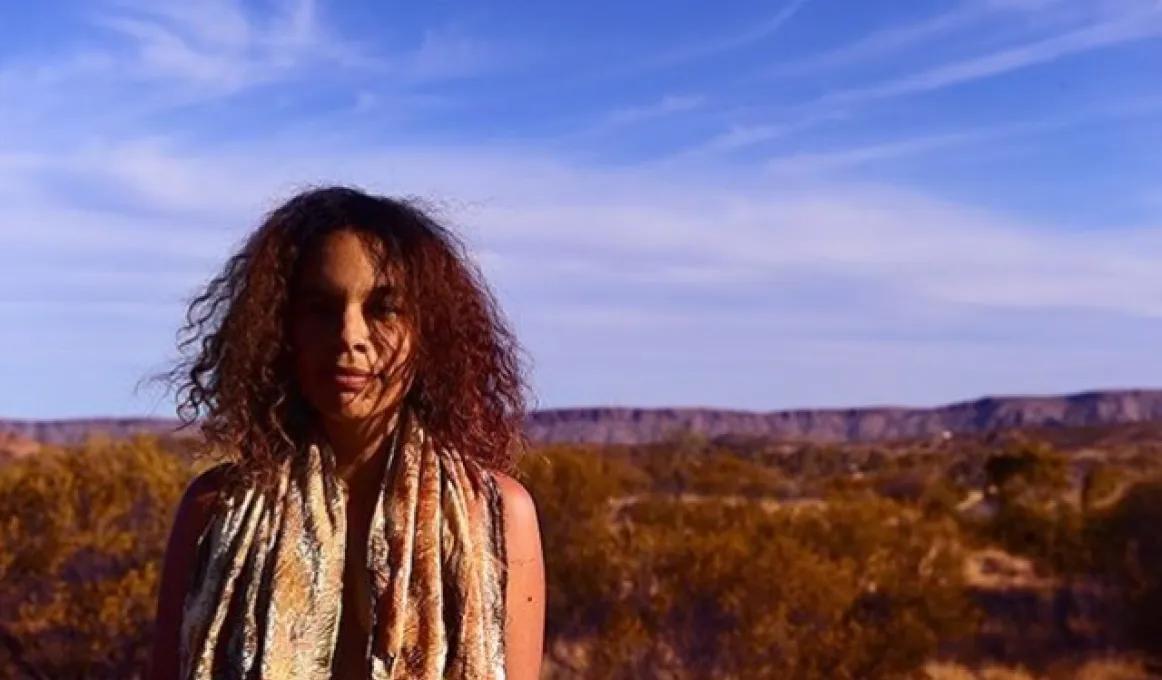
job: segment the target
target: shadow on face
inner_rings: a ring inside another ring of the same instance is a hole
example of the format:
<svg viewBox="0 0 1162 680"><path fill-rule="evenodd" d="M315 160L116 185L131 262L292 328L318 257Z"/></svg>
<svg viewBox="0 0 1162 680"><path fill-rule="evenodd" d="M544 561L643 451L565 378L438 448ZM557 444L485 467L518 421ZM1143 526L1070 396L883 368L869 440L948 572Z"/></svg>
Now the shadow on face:
<svg viewBox="0 0 1162 680"><path fill-rule="evenodd" d="M290 333L297 387L305 400L324 421L332 425L359 425L384 415L396 407L408 387L408 365L411 354L412 334L403 313L398 279L386 264L382 246L351 230L341 230L325 236L305 257L292 294Z"/></svg>

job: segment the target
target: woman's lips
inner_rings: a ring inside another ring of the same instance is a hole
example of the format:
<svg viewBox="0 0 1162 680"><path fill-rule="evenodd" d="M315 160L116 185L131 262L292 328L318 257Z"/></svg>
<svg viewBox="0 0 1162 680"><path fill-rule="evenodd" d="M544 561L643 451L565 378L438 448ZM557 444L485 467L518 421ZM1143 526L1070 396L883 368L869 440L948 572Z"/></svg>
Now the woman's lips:
<svg viewBox="0 0 1162 680"><path fill-rule="evenodd" d="M362 391L373 378L372 374L365 372L346 370L341 369L332 373L331 379L340 390L353 392Z"/></svg>

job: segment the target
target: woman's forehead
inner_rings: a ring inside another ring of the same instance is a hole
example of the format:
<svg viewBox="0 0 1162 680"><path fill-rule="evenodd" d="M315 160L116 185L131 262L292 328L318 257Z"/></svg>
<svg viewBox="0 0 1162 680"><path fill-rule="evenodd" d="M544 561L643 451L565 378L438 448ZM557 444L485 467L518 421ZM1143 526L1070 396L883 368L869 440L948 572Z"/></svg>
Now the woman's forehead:
<svg viewBox="0 0 1162 680"><path fill-rule="evenodd" d="M302 273L301 285L306 288L340 291L368 291L391 286L396 283L398 269L387 257L383 246L348 230L342 230L324 237L306 256Z"/></svg>

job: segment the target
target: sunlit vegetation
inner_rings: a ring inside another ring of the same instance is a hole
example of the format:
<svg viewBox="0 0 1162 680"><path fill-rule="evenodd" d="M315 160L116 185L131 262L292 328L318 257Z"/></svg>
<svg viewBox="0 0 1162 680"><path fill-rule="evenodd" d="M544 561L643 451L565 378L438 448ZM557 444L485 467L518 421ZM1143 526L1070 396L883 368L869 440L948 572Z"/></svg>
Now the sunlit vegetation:
<svg viewBox="0 0 1162 680"><path fill-rule="evenodd" d="M97 442L75 451L46 450L0 469L0 598L0 678L127 678L143 667L151 630L159 568L173 510L190 476L189 468L148 439L123 443Z"/></svg>
<svg viewBox="0 0 1162 680"><path fill-rule="evenodd" d="M892 678L1147 678L1142 662L1162 653L1162 533L1162 488L1150 436L1124 436L1108 447L1110 433L1055 433L851 446L748 441L712 441L684 435L658 445L609 447L555 446L534 450L522 462L522 478L538 501L548 576L546 676L563 679ZM144 675L161 557L176 501L202 463L190 463L189 442L179 444L144 438L125 442L96 441L70 450L47 449L0 464L0 679L132 678Z"/></svg>

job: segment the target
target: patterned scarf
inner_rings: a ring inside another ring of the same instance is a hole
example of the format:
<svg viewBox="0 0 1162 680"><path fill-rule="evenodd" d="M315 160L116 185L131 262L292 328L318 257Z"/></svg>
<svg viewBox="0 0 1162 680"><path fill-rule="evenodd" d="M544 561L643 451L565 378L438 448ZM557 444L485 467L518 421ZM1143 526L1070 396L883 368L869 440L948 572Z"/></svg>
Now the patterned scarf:
<svg viewBox="0 0 1162 680"><path fill-rule="evenodd" d="M370 600L360 613L371 634L364 659L372 680L412 679L504 680L505 562L500 496L489 475L473 475L472 462L435 445L416 424L401 427L381 484L368 538L367 569ZM180 654L182 680L226 680L247 678L309 680L330 680L343 600L346 524L345 486L335 473L335 461L328 447L313 446L284 466L273 494L247 489L231 494L200 540L197 565L185 603Z"/></svg>

